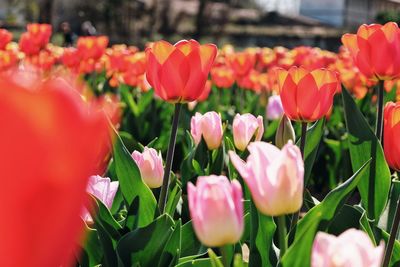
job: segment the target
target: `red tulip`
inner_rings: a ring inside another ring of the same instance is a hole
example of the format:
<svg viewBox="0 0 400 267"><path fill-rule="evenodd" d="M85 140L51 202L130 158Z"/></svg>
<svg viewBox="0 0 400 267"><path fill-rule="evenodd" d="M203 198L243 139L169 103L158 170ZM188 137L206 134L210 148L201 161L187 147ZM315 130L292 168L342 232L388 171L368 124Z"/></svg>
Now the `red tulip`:
<svg viewBox="0 0 400 267"><path fill-rule="evenodd" d="M211 44L201 45L194 40L187 41L183 40L173 45L165 41L156 42L145 50L147 62L146 71L146 76L148 81L155 91L158 96L167 101L174 102L190 102L198 99L204 89L209 72L217 54L217 49L215 45Z"/></svg>
<svg viewBox="0 0 400 267"><path fill-rule="evenodd" d="M357 34L347 34L343 35L342 40L343 44L350 50L353 56L355 63L362 73L370 78L375 77L379 79L391 79L400 75L400 31L396 23L392 22L389 22L384 25L374 24L368 25L364 24L359 27Z"/></svg>
<svg viewBox="0 0 400 267"><path fill-rule="evenodd" d="M102 113L92 113L77 93L62 78L50 79L44 82L33 77L32 73L23 72L7 76L0 74L0 124L2 128L0 135L0 166L1 172L0 203L0 212L4 218L0 222L0 259L2 266L68 266L72 261L76 242L81 238L83 227L80 215L86 196L85 190L89 176L96 174L95 165L103 156L103 149L108 137L107 123Z"/></svg>
<svg viewBox="0 0 400 267"><path fill-rule="evenodd" d="M384 112L384 151L386 160L389 166L396 171L400 171L400 143L399 139L400 133L400 102L395 103L391 102L388 102L385 107Z"/></svg>
<svg viewBox="0 0 400 267"><path fill-rule="evenodd" d="M291 67L288 71L281 69L277 70L278 76L278 81L283 108L285 113L290 119L305 122L311 122L320 119L326 115L332 106L334 95L340 86L340 82L337 80L336 73L325 69L317 69L310 72L303 68Z"/></svg>
<svg viewBox="0 0 400 267"><path fill-rule="evenodd" d="M234 74L233 70L229 67L225 66L221 66L219 67L215 67L211 69L211 77L212 81L217 87L222 88L229 88L234 84L235 80Z"/></svg>
<svg viewBox="0 0 400 267"><path fill-rule="evenodd" d="M52 31L51 25L47 24L39 24L36 23L32 24L27 24L27 32L23 33L20 38L19 43L20 50L27 55L33 55L38 54L40 50L46 47L50 39Z"/></svg>
<svg viewBox="0 0 400 267"><path fill-rule="evenodd" d="M0 29L0 50L4 50L9 42L12 40L12 36L14 36L10 32L4 29Z"/></svg>
<svg viewBox="0 0 400 267"><path fill-rule="evenodd" d="M256 59L256 55L254 53L247 51L242 51L244 52L233 53L228 55L227 58L228 65L233 69L237 77L242 77L247 75L253 68L255 64Z"/></svg>

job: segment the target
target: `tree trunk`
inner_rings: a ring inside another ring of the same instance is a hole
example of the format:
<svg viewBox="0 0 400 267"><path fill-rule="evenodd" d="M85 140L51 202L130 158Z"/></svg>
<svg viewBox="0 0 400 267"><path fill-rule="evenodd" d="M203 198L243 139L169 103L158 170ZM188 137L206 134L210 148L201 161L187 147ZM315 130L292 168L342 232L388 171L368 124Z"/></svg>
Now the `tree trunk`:
<svg viewBox="0 0 400 267"><path fill-rule="evenodd" d="M205 10L208 0L199 0L199 6L196 18L196 31L194 35L195 40L196 39L200 39L202 36L203 35L204 23L205 20L204 15Z"/></svg>
<svg viewBox="0 0 400 267"><path fill-rule="evenodd" d="M52 22L52 14L53 4L53 0L42 0L40 1L39 2L39 23L46 23L51 24Z"/></svg>

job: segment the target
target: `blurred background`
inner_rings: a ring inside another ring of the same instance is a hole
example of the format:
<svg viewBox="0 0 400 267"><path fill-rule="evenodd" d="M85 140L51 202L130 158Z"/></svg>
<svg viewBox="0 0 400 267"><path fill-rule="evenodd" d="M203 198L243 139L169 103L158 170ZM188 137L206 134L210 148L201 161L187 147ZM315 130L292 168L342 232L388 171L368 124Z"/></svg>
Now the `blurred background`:
<svg viewBox="0 0 400 267"><path fill-rule="evenodd" d="M15 40L19 38L19 34L24 31L27 22L51 23L53 27L52 43L62 45L65 38L70 38L73 42L78 35L109 35L111 44L122 43L135 45L142 49L146 42L163 38L172 42L185 38L192 38L215 43L219 45L230 43L240 48L250 46L284 46L290 48L300 45L317 46L327 50L336 51L340 45L340 38L344 31L354 31L361 23L400 21L400 0L0 0L0 26L13 31Z"/></svg>

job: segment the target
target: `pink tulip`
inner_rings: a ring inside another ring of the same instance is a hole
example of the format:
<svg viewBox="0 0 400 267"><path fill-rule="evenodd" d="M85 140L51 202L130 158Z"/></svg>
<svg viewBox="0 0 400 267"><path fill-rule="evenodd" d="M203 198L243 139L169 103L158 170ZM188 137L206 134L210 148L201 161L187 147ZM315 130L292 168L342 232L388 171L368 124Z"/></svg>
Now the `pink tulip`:
<svg viewBox="0 0 400 267"><path fill-rule="evenodd" d="M164 172L163 163L161 152L157 152L156 150L152 148L145 147L142 153L135 151L132 153L132 157L136 163L140 171L142 178L147 185L151 188L157 188L161 186L163 181Z"/></svg>
<svg viewBox="0 0 400 267"><path fill-rule="evenodd" d="M266 115L267 119L271 120L275 120L281 118L283 114L284 113L281 99L279 95L273 95L269 97L268 102L266 113Z"/></svg>
<svg viewBox="0 0 400 267"><path fill-rule="evenodd" d="M111 182L111 179L107 177L104 178L98 175L90 176L86 191L91 194L97 198L109 209L111 209L113 201L119 186L119 182L115 181ZM87 222L93 222L93 220L86 208L84 208L82 218Z"/></svg>
<svg viewBox="0 0 400 267"><path fill-rule="evenodd" d="M247 113L242 115L238 114L234 117L232 128L233 126L233 135L234 143L237 149L241 151L245 150L248 144L255 135L255 141L260 141L263 135L264 131L263 119L262 116L258 116L257 118L251 114Z"/></svg>
<svg viewBox="0 0 400 267"><path fill-rule="evenodd" d="M212 175L198 177L196 186L189 182L187 190L188 192L188 200L189 208L195 232L199 240L205 245L211 247L221 246L227 244L233 244L239 241L244 229L243 214L242 189L240 184L236 179L230 183L227 177Z"/></svg>
<svg viewBox="0 0 400 267"><path fill-rule="evenodd" d="M318 232L315 238L312 250L311 265L313 267L377 267L381 266L382 260L384 253L384 245L383 241L378 247L374 246L367 234L360 230L353 229L349 229L337 237L323 232Z"/></svg>
<svg viewBox="0 0 400 267"><path fill-rule="evenodd" d="M260 212L267 215L276 216L293 213L299 210L302 204L303 192L304 165L300 151L291 141L280 150L276 147L268 143L257 141L249 144L248 149L250 153L245 163L234 151L229 151L229 155L232 162L250 189L254 203Z"/></svg>
<svg viewBox="0 0 400 267"><path fill-rule="evenodd" d="M205 113L204 115L197 113L192 117L191 122L191 134L197 146L200 142L202 136L206 143L209 150L211 150L219 148L221 144L223 135L222 125L221 118L219 114L213 111Z"/></svg>

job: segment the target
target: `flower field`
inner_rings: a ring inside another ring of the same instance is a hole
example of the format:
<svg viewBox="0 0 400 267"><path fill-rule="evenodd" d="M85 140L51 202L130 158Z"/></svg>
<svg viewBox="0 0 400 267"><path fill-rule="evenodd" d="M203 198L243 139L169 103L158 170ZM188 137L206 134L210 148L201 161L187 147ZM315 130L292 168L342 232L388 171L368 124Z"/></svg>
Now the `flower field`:
<svg viewBox="0 0 400 267"><path fill-rule="evenodd" d="M395 22L384 24L361 25L356 33L343 35L339 53L303 46L290 49L282 47L250 47L240 51L229 45L221 46L183 40L175 44L160 40L148 44L144 50L128 45L110 45L107 36L80 37L75 47L59 47L49 43L53 28L46 24L30 24L16 43L9 31L0 28L0 122L2 126L0 142L0 169L2 173L0 236L0 266L210 266L357 267L400 266L400 179L400 98L400 30Z"/></svg>

